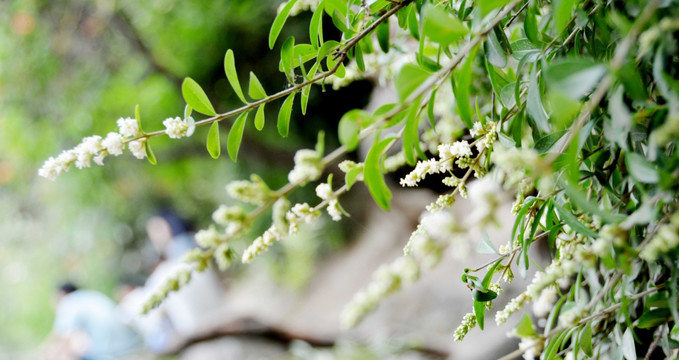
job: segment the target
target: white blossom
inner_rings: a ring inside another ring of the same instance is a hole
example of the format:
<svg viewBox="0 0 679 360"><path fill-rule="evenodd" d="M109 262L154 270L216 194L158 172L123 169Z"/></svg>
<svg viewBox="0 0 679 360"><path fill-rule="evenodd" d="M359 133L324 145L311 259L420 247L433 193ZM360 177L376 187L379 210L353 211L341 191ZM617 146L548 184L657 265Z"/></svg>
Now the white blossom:
<svg viewBox="0 0 679 360"><path fill-rule="evenodd" d="M475 327L477 323L477 319L474 313L467 313L463 318L462 322L454 332L453 341L462 341L463 339L470 330Z"/></svg>
<svg viewBox="0 0 679 360"><path fill-rule="evenodd" d="M117 123L119 130L120 134L125 137L130 137L135 138L143 135L140 130L139 125L136 119L131 118L127 117L128 118L118 118Z"/></svg>
<svg viewBox="0 0 679 360"><path fill-rule="evenodd" d="M168 118L162 122L165 127L166 127L166 131L167 135L171 138L180 138L186 135L189 127L188 123L184 121L179 117L172 118Z"/></svg>
<svg viewBox="0 0 679 360"><path fill-rule="evenodd" d="M276 241L281 239L282 235L277 231L276 227L272 225L272 226L263 233L260 237L256 238L253 242L244 252L242 258L242 263L249 263L257 256L264 252Z"/></svg>
<svg viewBox="0 0 679 360"><path fill-rule="evenodd" d="M109 154L116 156L121 155L125 146L123 138L119 133L113 132L109 132L106 137L101 143L101 144L106 150Z"/></svg>
<svg viewBox="0 0 679 360"><path fill-rule="evenodd" d="M535 316L542 318L546 317L550 312L553 308L554 303L558 300L558 295L556 286L549 286L542 290L539 297L533 303L533 312Z"/></svg>
<svg viewBox="0 0 679 360"><path fill-rule="evenodd" d="M135 140L128 143L128 148L137 159L143 159L146 157L146 153L145 146L146 139L138 139L140 140Z"/></svg>
<svg viewBox="0 0 679 360"><path fill-rule="evenodd" d="M540 357L544 343L544 338L536 336L533 337L526 337L522 338L519 344L519 349L523 351L523 358L526 360L532 360Z"/></svg>
<svg viewBox="0 0 679 360"><path fill-rule="evenodd" d="M323 167L322 156L315 151L308 149L301 149L296 152L294 158L295 166L292 171L288 174L288 180L292 183L306 184L307 182L317 180L322 175Z"/></svg>
<svg viewBox="0 0 679 360"><path fill-rule="evenodd" d="M215 246L226 241L228 239L224 235L217 232L215 228L211 226L209 229L204 229L197 232L195 236L196 243L202 247L207 248Z"/></svg>
<svg viewBox="0 0 679 360"><path fill-rule="evenodd" d="M240 223L244 220L245 216L245 212L241 207L237 206L227 206L222 204L214 211L212 215L212 219L217 223L221 225L226 226L232 223Z"/></svg>
<svg viewBox="0 0 679 360"><path fill-rule="evenodd" d="M90 166L90 162L92 158L98 155L103 149L100 136L95 135L84 138L82 142L74 148L75 153L77 157L75 163L76 167L80 169L85 168ZM98 165L103 165L103 157L98 157L94 160Z"/></svg>

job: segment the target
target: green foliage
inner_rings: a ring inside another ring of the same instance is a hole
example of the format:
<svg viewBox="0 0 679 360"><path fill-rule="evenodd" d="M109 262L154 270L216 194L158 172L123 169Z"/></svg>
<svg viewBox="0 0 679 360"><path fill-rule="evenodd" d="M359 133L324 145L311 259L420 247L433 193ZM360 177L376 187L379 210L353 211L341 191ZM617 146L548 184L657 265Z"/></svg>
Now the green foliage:
<svg viewBox="0 0 679 360"><path fill-rule="evenodd" d="M472 311L454 333L458 341L477 324L482 330L487 326L486 315L515 271L525 278L534 262L530 254L535 243L544 241L549 249L548 264L535 275L529 287L494 316L498 326L527 303L533 303L535 316L547 319L539 328L525 315L515 331L524 344L517 352L552 360L566 354L591 356L619 349L623 357L635 360L642 350L650 356L658 345L667 356L675 350L671 332L679 318L676 302L651 298L655 293L668 291L672 300L677 296L676 254L679 247L679 215L677 202L679 157L674 149L679 135L679 82L676 67L677 47L674 35L679 29L679 12L675 1L583 2L568 0L532 2L518 0L469 2L375 1L369 6L358 0L321 0L310 19L308 44L295 42L306 37L287 36L281 45L278 69L284 73L288 87L270 96L251 70L248 93L257 103L247 104L240 88L233 52L227 51L223 62L228 82L244 106L217 115L207 95L196 81L186 77L180 88L187 106L212 118L191 125L211 124L206 147L214 159L220 154L219 123L238 114L226 141L230 158L236 161L249 111L257 107L255 129L264 130L265 104L282 99L276 128L282 137L290 135L295 95L301 91L301 113L306 114L312 87L341 87L372 72L381 77L393 76L397 100L370 113L353 108L340 116L337 133L341 147L326 154L323 134L316 150L302 149L294 156L295 166L288 176L289 184L274 192L256 176L240 200L258 206L245 218L226 225L222 236L204 250L209 258L217 246L230 247L232 240L245 237L254 220L273 206L272 225L244 252L243 262L249 262L277 240L283 240L326 211L337 222L347 215L338 199L362 179L376 204L388 212L392 196L386 174L404 166L415 167L399 182L404 186L415 186L429 175L443 173L448 191L426 209L446 212L457 196L470 196L475 208L466 223L444 224L452 234L444 239L430 239L436 246L414 249L382 269L379 276L347 307L342 322L353 326L382 299L418 277L436 251L456 246L452 239L494 225L502 187L515 196L513 229L507 243L497 250L487 244L480 248L496 258L478 269L466 269L461 279L471 290ZM364 138L371 139L364 163L342 162L339 168L346 173L344 186L333 189L332 180L317 185L318 205L288 204L287 196L297 187L321 179L326 167L345 153L356 150ZM289 17L310 6L292 0L282 5L269 30L268 46L272 50ZM52 165L59 158L47 160L40 173L52 179L66 170ZM322 19L331 20L340 36L324 42ZM663 339L653 345L636 342L639 328ZM167 132L142 133L149 161L156 162L147 139ZM376 47L391 57L388 64L378 63ZM430 236L423 224L413 235ZM76 148L80 168L84 146ZM422 117L427 116L431 127L422 127ZM389 67L400 60L398 69Z"/></svg>

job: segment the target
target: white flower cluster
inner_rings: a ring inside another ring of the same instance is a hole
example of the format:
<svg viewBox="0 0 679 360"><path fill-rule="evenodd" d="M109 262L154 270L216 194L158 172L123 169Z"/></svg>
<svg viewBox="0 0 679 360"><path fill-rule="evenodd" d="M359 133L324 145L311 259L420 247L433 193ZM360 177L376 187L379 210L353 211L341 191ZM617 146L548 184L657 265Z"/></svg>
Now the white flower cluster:
<svg viewBox="0 0 679 360"><path fill-rule="evenodd" d="M224 234L219 233L212 225L210 228L201 230L196 233L195 236L196 243L200 246L204 248L208 248L216 246L222 243L224 243L228 240L228 236Z"/></svg>
<svg viewBox="0 0 679 360"><path fill-rule="evenodd" d="M438 146L439 160L434 159L430 159L418 162L414 170L400 180L400 184L405 187L407 186L411 187L415 186L428 175L450 171L453 169L453 163L457 157L457 159L469 159L472 154L470 145L465 141L458 141L452 144L443 144Z"/></svg>
<svg viewBox="0 0 679 360"><path fill-rule="evenodd" d="M567 310L560 313L559 318L559 324L566 327L573 327L578 326L578 322L584 317L588 314L588 310L584 306L580 305L576 305L571 308Z"/></svg>
<svg viewBox="0 0 679 360"><path fill-rule="evenodd" d="M342 218L342 212L338 200L337 195L333 191L331 185L328 183L320 183L316 188L316 193L318 197L327 202L327 206L326 208L328 213L334 221L340 221Z"/></svg>
<svg viewBox="0 0 679 360"><path fill-rule="evenodd" d="M519 345L519 349L523 352L523 356L524 360L533 360L539 358L543 348L544 344L544 338L540 336L533 336L531 337L523 337Z"/></svg>
<svg viewBox="0 0 679 360"><path fill-rule="evenodd" d="M533 303L533 313L536 317L543 318L547 316L553 308L554 303L558 300L558 294L556 286L548 286L542 290L538 298Z"/></svg>
<svg viewBox="0 0 679 360"><path fill-rule="evenodd" d="M611 225L607 224L602 227L599 233L599 238L594 241L591 245L591 251L595 254L599 256L604 256L611 249L613 244L621 245L627 242L627 238L628 234L625 230L616 225Z"/></svg>
<svg viewBox="0 0 679 360"><path fill-rule="evenodd" d="M318 217L320 216L320 211L311 208L309 204L305 203L300 204L298 203L293 206L291 210L286 213L286 219L289 225L288 232L289 235L295 235L299 230L299 225L303 223L310 224Z"/></svg>
<svg viewBox="0 0 679 360"><path fill-rule="evenodd" d="M420 225L425 234L432 240L436 242L442 249L449 247L451 256L456 259L461 260L467 258L471 251L471 244L466 235L466 227L457 220L452 212L443 210L432 213L428 212L424 213L420 220Z"/></svg>
<svg viewBox="0 0 679 360"><path fill-rule="evenodd" d="M679 244L679 212L675 212L670 219L670 223L660 227L649 243L643 248L639 255L643 259L650 262L658 259L662 255L676 248Z"/></svg>
<svg viewBox="0 0 679 360"><path fill-rule="evenodd" d="M391 263L382 265L373 275L373 280L366 288L355 294L350 303L346 305L341 315L341 319L342 325L346 328L352 328L357 325L360 320L377 307L378 303L385 297L401 288L403 284L413 282L419 278L419 265L412 257L400 257Z"/></svg>
<svg viewBox="0 0 679 360"><path fill-rule="evenodd" d="M462 322L457 328L454 333L453 338L454 341L462 341L468 332L475 327L477 323L477 319L475 313L467 313L463 318Z"/></svg>
<svg viewBox="0 0 679 360"><path fill-rule="evenodd" d="M502 146L496 146L491 156L491 161L505 172L506 178L505 182L506 186L514 186L528 179L532 179L532 176L540 174L542 168L546 165L543 165L538 153L534 149L514 148L506 148ZM528 183L522 186L528 187Z"/></svg>
<svg viewBox="0 0 679 360"><path fill-rule="evenodd" d="M503 200L502 197L503 193L500 184L490 176L486 176L478 180L473 181L469 187L469 196L470 200L473 205L473 210L468 219L471 226L476 226L482 229L489 224L498 224L495 214L497 209Z"/></svg>
<svg viewBox="0 0 679 360"><path fill-rule="evenodd" d="M242 258L242 263L250 263L255 257L264 252L276 241L282 239L282 233L281 235L273 224L270 228L265 231L262 235L255 239L251 245L244 251Z"/></svg>
<svg viewBox="0 0 679 360"><path fill-rule="evenodd" d="M498 326L504 324L511 315L519 310L532 298L528 295L525 291L518 296L509 301L503 310L496 312L495 317L495 321Z"/></svg>
<svg viewBox="0 0 679 360"><path fill-rule="evenodd" d="M579 263L575 261L567 259L559 259L553 261L545 270L544 272L540 271L536 272L531 283L526 289L526 293L533 299L537 298L544 288L553 284L560 279L569 277L578 271Z"/></svg>
<svg viewBox="0 0 679 360"><path fill-rule="evenodd" d="M407 244L404 248L404 255L411 255L417 259L425 268L434 268L439 262L446 246L434 240L429 236L421 225L418 225L417 229L412 233Z"/></svg>
<svg viewBox="0 0 679 360"><path fill-rule="evenodd" d="M488 122L484 125L479 122L475 122L473 126L470 130L470 135L476 138L483 136L481 140L476 143L476 146L479 152L483 151L486 148L492 147L494 143L497 138L497 126L498 126L496 122Z"/></svg>
<svg viewBox="0 0 679 360"><path fill-rule="evenodd" d="M180 117L176 117L172 118L168 118L162 122L166 129L166 134L171 138L180 138L188 135L189 128L189 124L193 122L193 120L190 116L186 121L181 119Z"/></svg>
<svg viewBox="0 0 679 360"><path fill-rule="evenodd" d="M228 206L222 204L213 212L212 217L213 221L223 226L228 226L235 223L238 224L242 223L245 219L246 215L243 209L239 206Z"/></svg>
<svg viewBox="0 0 679 360"><path fill-rule="evenodd" d="M145 314L151 310L159 306L168 295L171 292L179 290L182 286L186 285L191 279L192 271L191 267L187 265L187 266L180 268L155 290L150 292L151 296L147 299L142 307L142 313Z"/></svg>
<svg viewBox="0 0 679 360"><path fill-rule="evenodd" d="M292 171L288 174L288 180L292 183L299 183L303 185L311 181L317 180L321 176L324 167L321 155L314 150L306 149L301 149L296 152L294 158L295 166Z"/></svg>
<svg viewBox="0 0 679 360"><path fill-rule="evenodd" d="M259 176L252 174L250 180L251 181L241 180L233 181L226 185L226 190L229 196L238 200L256 205L262 205L272 198L273 192Z"/></svg>
<svg viewBox="0 0 679 360"><path fill-rule="evenodd" d="M105 157L110 154L116 156L121 155L125 145L121 134L110 132L104 140L98 135L85 137L79 145L72 149L63 151L59 156L48 158L38 172L38 175L53 180L60 175L66 173L74 164L79 170L90 166L92 161L101 166Z"/></svg>

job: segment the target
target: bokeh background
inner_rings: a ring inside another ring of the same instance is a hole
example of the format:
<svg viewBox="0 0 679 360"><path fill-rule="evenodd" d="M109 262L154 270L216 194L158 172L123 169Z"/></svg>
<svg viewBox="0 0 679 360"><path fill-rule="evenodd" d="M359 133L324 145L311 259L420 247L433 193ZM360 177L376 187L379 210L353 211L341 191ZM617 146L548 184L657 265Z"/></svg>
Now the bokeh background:
<svg viewBox="0 0 679 360"><path fill-rule="evenodd" d="M248 177L251 172L258 173L274 188L284 184L296 148L313 147L318 129L326 130L329 148L338 142L333 132L344 109L365 105L370 85L364 84L325 96L311 95L309 115L292 126L293 134L282 140L271 125L260 133L248 127L238 165L225 156L215 161L205 151L206 129L199 128L191 138L174 141L165 137L151 140L159 163L155 166L127 155L106 160L107 164L80 171L75 169L53 182L37 176L37 170L45 159L78 144L82 137L116 130L115 120L120 117L133 116L134 106L139 103L143 126L148 131L162 128L162 119L182 114L184 104L179 88L185 75L198 81L221 113L239 105L223 74L224 51L233 48L242 82L250 71L254 71L269 91L285 88L285 77L277 71L277 51L268 51L266 39L278 2L269 1L85 0L79 1L1 0L0 5L0 265L0 325L0 354L34 348L52 327L54 287L66 278L113 296L119 279L146 273L144 256L150 256L144 222L160 209L171 208L197 230L210 224L210 214L221 203L229 202L223 187L228 181ZM269 261L270 273L292 286L301 286L309 275L309 257L322 247L338 247L343 242L340 230L335 243L312 247L296 262L301 252L282 249L271 258L286 258L286 261ZM308 17L304 14L290 20L284 31L304 39ZM293 196L310 196L308 189ZM269 125L276 109L270 106Z"/></svg>

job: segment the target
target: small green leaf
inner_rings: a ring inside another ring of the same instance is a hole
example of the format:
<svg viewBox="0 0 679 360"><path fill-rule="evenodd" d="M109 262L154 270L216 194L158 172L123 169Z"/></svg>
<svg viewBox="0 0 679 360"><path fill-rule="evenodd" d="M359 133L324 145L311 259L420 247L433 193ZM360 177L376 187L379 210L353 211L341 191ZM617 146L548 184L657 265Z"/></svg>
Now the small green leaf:
<svg viewBox="0 0 679 360"><path fill-rule="evenodd" d="M193 110L190 105L186 104L185 106L184 113L184 118L185 120L191 117L192 111Z"/></svg>
<svg viewBox="0 0 679 360"><path fill-rule="evenodd" d="M323 130L319 131L317 137L317 141L315 145L315 152L321 156L324 156L325 150L325 133ZM331 173L329 179L331 179L332 175Z"/></svg>
<svg viewBox="0 0 679 360"><path fill-rule="evenodd" d="M293 36L289 36L284 42L281 48L281 62L283 71L286 76L291 83L294 77L292 68L293 64L293 60L295 39Z"/></svg>
<svg viewBox="0 0 679 360"><path fill-rule="evenodd" d="M572 14L578 2L577 0L555 0L552 6L555 32L558 37L563 31L566 27L569 21L571 20Z"/></svg>
<svg viewBox="0 0 679 360"><path fill-rule="evenodd" d="M636 153L630 152L625 154L625 162L628 170L632 177L641 182L646 183L657 183L659 180L658 170L656 168L652 163L648 161L642 156Z"/></svg>
<svg viewBox="0 0 679 360"><path fill-rule="evenodd" d="M182 94L185 102L195 110L203 114L210 116L217 115L207 96L199 84L192 79L188 77L184 79L182 86Z"/></svg>
<svg viewBox="0 0 679 360"><path fill-rule="evenodd" d="M309 32L311 44L317 49L323 41L322 28L322 17L324 9L324 3L322 0L314 12L309 26Z"/></svg>
<svg viewBox="0 0 679 360"><path fill-rule="evenodd" d="M419 27L419 22L417 16L418 12L416 7L414 6L409 6L410 10L408 16L408 28L412 37L417 40L420 40Z"/></svg>
<svg viewBox="0 0 679 360"><path fill-rule="evenodd" d="M258 100L265 98L267 95L265 91L257 77L253 72L250 72L249 89L248 93L251 98Z"/></svg>
<svg viewBox="0 0 679 360"><path fill-rule="evenodd" d="M516 335L522 338L527 337L531 337L536 335L536 332L534 328L532 320L529 314L525 313L522 319L516 327Z"/></svg>
<svg viewBox="0 0 679 360"><path fill-rule="evenodd" d="M497 31L493 31L488 35L484 44L484 50L486 58L492 65L500 68L504 68L507 64L507 53L500 42L500 40L498 37ZM496 27L495 29L500 28Z"/></svg>
<svg viewBox="0 0 679 360"><path fill-rule="evenodd" d="M389 211L390 207L390 201L392 194L385 181L381 168L381 162L382 156L387 147L395 140L393 137L389 137L380 141L371 148L366 158L364 166L364 180L372 197L379 206L386 211Z"/></svg>
<svg viewBox="0 0 679 360"><path fill-rule="evenodd" d="M137 122L138 127L141 133L143 134L144 132L142 129L142 127L140 115L140 108L139 104L136 104L135 107L135 118Z"/></svg>
<svg viewBox="0 0 679 360"><path fill-rule="evenodd" d="M363 54L362 49L361 51L361 46L356 46L354 49L354 58L356 62L356 64L358 68L361 72L365 72L366 70Z"/></svg>
<svg viewBox="0 0 679 360"><path fill-rule="evenodd" d="M269 48L273 49L276 40L289 15L290 11L297 1L298 0L290 0L281 10L275 18L270 30L269 37Z"/></svg>
<svg viewBox="0 0 679 360"><path fill-rule="evenodd" d="M419 125L419 118L418 113L420 106L420 98L419 98L411 104L407 116L403 136L403 152L408 165L413 166L416 164L415 147L419 145L419 135L418 131Z"/></svg>
<svg viewBox="0 0 679 360"><path fill-rule="evenodd" d="M435 89L431 92L427 107L427 113L428 119L433 130L436 131L436 118L434 113L434 109L436 96L437 89Z"/></svg>
<svg viewBox="0 0 679 360"><path fill-rule="evenodd" d="M363 166L362 164L354 167L347 172L345 176L345 183L347 187L347 190L350 190L353 185L357 180L359 176L363 173Z"/></svg>
<svg viewBox="0 0 679 360"><path fill-rule="evenodd" d="M497 8L505 6L510 1L508 0L482 0L478 1L481 12L482 17L486 15L493 10Z"/></svg>
<svg viewBox="0 0 679 360"><path fill-rule="evenodd" d="M254 125L255 123L255 127L259 132L263 129L265 122L265 103L264 103L259 106L259 107L256 113L255 118Z"/></svg>
<svg viewBox="0 0 679 360"><path fill-rule="evenodd" d="M584 225L573 215L571 211L567 210L560 205L555 203L555 208L561 220L575 231L583 235L593 238L598 238L598 234Z"/></svg>
<svg viewBox="0 0 679 360"><path fill-rule="evenodd" d="M371 116L370 113L358 109L354 109L344 114L340 120L338 126L338 135L340 143L346 147L348 151L353 151L358 145L360 140L359 137L360 131L364 124L370 121Z"/></svg>
<svg viewBox="0 0 679 360"><path fill-rule="evenodd" d="M292 92L286 99L282 105L279 112L277 126L278 124L278 130L280 135L287 138L289 131L289 126L292 108L294 100L296 93Z"/></svg>
<svg viewBox="0 0 679 360"><path fill-rule="evenodd" d="M308 102L310 91L312 87L310 86L305 86L301 91L300 105L301 109L302 115L306 115L306 113Z"/></svg>
<svg viewBox="0 0 679 360"><path fill-rule="evenodd" d="M245 126L247 118L249 112L244 112L238 117L232 126L229 132L227 139L227 151L232 161L236 162Z"/></svg>
<svg viewBox="0 0 679 360"><path fill-rule="evenodd" d="M533 44L537 45L541 44L538 35L538 25L536 13L536 9L535 5L531 6L527 9L526 16L524 22L524 31L527 37Z"/></svg>
<svg viewBox="0 0 679 360"><path fill-rule="evenodd" d="M226 53L224 60L224 65L225 73L229 82L233 89L236 94L242 102L248 104L243 94L239 81L235 66L235 62L233 52L230 48Z"/></svg>
<svg viewBox="0 0 679 360"><path fill-rule="evenodd" d="M476 316L477 323L480 329L482 330L484 329L485 315L486 308L485 306L485 302L479 301L474 301L473 308L474 308L474 312Z"/></svg>
<svg viewBox="0 0 679 360"><path fill-rule="evenodd" d="M465 124L470 130L473 126L472 118L473 116L473 111L471 106L469 97L472 75L472 66L475 61L477 48L475 47L470 53L465 62L454 78L455 79L453 90L455 96L458 113ZM452 77L450 81L454 81Z"/></svg>
<svg viewBox="0 0 679 360"><path fill-rule="evenodd" d="M219 123L216 121L212 123L212 124L208 133L207 140L207 149L211 156L215 159L219 158L221 151L221 146L219 136Z"/></svg>
<svg viewBox="0 0 679 360"><path fill-rule="evenodd" d="M579 343L580 347L585 355L589 357L593 357L592 336L592 332L590 324L585 324L583 330L580 335L579 339Z"/></svg>
<svg viewBox="0 0 679 360"><path fill-rule="evenodd" d="M155 156L152 150L149 142L147 138L147 141L144 142L146 155L148 160L152 165L156 165L157 163L156 157Z"/></svg>
<svg viewBox="0 0 679 360"><path fill-rule="evenodd" d="M668 321L670 316L670 311L666 308L660 308L644 312L639 319L637 324L637 328L644 329L648 329L653 328Z"/></svg>
<svg viewBox="0 0 679 360"><path fill-rule="evenodd" d="M484 302L490 301L496 298L497 297L497 293L493 292L495 291L489 290L483 291L478 289L474 289L476 290L473 290L472 295L475 301Z"/></svg>
<svg viewBox="0 0 679 360"><path fill-rule="evenodd" d="M423 28L421 32L431 40L442 45L447 45L462 39L467 35L468 31L467 27L456 17L448 11L442 6L433 6L428 3L423 6L422 13L423 21Z"/></svg>
<svg viewBox="0 0 679 360"><path fill-rule="evenodd" d="M566 58L554 62L545 69L545 78L549 86L549 90L555 90L568 96L575 100L579 100L590 93L606 72L606 67L589 59L581 58Z"/></svg>
<svg viewBox="0 0 679 360"><path fill-rule="evenodd" d="M549 151L568 131L567 130L564 130L549 134L539 139L535 144L535 150L539 153L544 153Z"/></svg>
<svg viewBox="0 0 679 360"><path fill-rule="evenodd" d="M535 46L532 42L527 39L521 39L511 43L512 55L516 60L520 60L527 56L526 61L530 63L534 62L538 59L541 54L541 49Z"/></svg>
<svg viewBox="0 0 679 360"><path fill-rule="evenodd" d="M550 132L550 128L548 118L543 106L541 98L539 85L537 81L536 69L534 66L531 72L529 86L527 96L527 102L526 107L527 111L539 129L544 132Z"/></svg>
<svg viewBox="0 0 679 360"><path fill-rule="evenodd" d="M388 53L390 45L389 42L389 21L385 21L379 25L376 30L376 34L380 48L384 53Z"/></svg>
<svg viewBox="0 0 679 360"><path fill-rule="evenodd" d="M404 100L424 82L431 74L414 64L408 63L403 66L397 75L394 81L398 95L401 100Z"/></svg>

